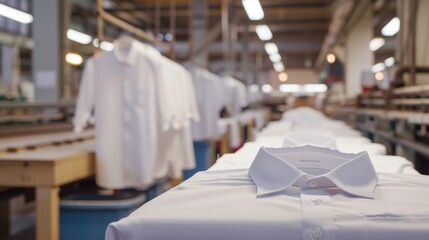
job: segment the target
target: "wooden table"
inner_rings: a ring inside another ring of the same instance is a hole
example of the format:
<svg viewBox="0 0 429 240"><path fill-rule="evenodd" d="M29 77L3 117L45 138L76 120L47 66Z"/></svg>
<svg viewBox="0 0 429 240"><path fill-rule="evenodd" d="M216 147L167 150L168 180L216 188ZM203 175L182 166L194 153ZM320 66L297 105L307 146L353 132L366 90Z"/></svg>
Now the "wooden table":
<svg viewBox="0 0 429 240"><path fill-rule="evenodd" d="M45 134L40 134L25 136L12 137L0 138L0 153L15 151L27 150L61 144L68 143L78 142L95 138L95 130L87 130L80 133L66 132L49 133Z"/></svg>
<svg viewBox="0 0 429 240"><path fill-rule="evenodd" d="M59 186L95 175L95 167L94 140L88 140L83 142L66 145L42 148L32 151L28 151L4 154L0 155L0 187L34 187L36 190L36 240L59 240Z"/></svg>

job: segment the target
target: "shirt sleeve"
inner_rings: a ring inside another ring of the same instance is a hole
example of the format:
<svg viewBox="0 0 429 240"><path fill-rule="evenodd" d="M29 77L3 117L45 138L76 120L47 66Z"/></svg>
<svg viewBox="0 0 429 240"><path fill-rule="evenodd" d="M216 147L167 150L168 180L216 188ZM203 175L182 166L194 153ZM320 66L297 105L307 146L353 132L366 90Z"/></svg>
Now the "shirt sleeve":
<svg viewBox="0 0 429 240"><path fill-rule="evenodd" d="M80 85L79 92L77 100L75 109L73 122L74 128L74 132L78 133L82 131L87 125L88 121L91 117L92 112L94 105L94 86L95 82L94 75L94 59L90 58L92 59L88 59L84 69Z"/></svg>

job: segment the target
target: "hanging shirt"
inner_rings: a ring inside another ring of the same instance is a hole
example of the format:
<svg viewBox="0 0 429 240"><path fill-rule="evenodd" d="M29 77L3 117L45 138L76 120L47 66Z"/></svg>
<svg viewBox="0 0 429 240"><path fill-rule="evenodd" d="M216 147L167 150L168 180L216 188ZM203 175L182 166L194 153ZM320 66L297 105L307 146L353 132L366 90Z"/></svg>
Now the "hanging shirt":
<svg viewBox="0 0 429 240"><path fill-rule="evenodd" d="M75 131L78 132L85 127L91 115L92 109L95 109L97 169L96 180L98 185L105 188L119 189L124 188L139 188L144 189L153 184L156 179L167 177L169 173L176 176L179 169L194 165L193 150L189 127L174 132L164 133L162 124L168 120L163 119L160 110L166 108L162 99L165 94L161 85L163 78L162 71L163 57L155 49L129 38L121 38L115 42L115 46L113 52L104 52L101 56L89 60L85 66L75 112L74 123ZM169 155L177 155L174 161L169 157L162 158L158 156L159 152L164 152ZM166 136L170 136L173 143L171 147L165 143Z"/></svg>
<svg viewBox="0 0 429 240"><path fill-rule="evenodd" d="M316 239L331 240L377 240L381 239L400 240L406 239L426 240L429 233L429 177L400 174L376 174L367 154L343 154L333 150L304 147L283 149L261 149L249 170L240 169L232 170L201 172L182 184L141 207L129 216L108 226L105 240L114 240L181 239L185 240L214 239L234 240L238 239L255 240L265 239L276 240L312 240Z"/></svg>
<svg viewBox="0 0 429 240"><path fill-rule="evenodd" d="M229 76L223 78L224 86L224 96L226 100L227 104L227 107L230 112L232 116L239 115L241 112L242 108L248 106L249 102L247 89L245 85L241 82L240 81Z"/></svg>
<svg viewBox="0 0 429 240"><path fill-rule="evenodd" d="M176 129L190 126L192 120L197 122L200 120L195 93L194 85L191 74L182 66L166 58L163 58L159 71L161 75L158 81L159 81L160 99L163 105L161 111L163 129L167 130L171 128Z"/></svg>
<svg viewBox="0 0 429 240"><path fill-rule="evenodd" d="M218 137L218 128L217 123L220 117L220 112L225 103L223 96L223 88L220 77L213 74L204 69L196 68L193 71L193 81L194 81L197 100L198 109L201 118L200 122L192 123L192 129L193 139L196 141L215 139Z"/></svg>

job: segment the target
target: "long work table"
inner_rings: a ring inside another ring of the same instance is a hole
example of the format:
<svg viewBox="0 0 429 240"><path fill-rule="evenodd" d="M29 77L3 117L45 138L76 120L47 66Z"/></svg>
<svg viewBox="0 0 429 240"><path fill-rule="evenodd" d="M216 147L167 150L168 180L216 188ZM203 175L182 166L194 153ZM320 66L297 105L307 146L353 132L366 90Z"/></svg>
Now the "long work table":
<svg viewBox="0 0 429 240"><path fill-rule="evenodd" d="M36 240L59 240L59 194L60 186L95 175L95 168L94 139L89 139L88 135L81 136L68 133L71 139L83 137L83 140L63 145L42 147L29 151L3 152L0 156L0 188L5 187L34 187L36 193L35 197L36 209ZM40 140L40 142L34 141L33 137L27 138L27 143L31 145L48 144L47 138L54 140L57 138L53 135ZM6 140L2 139L0 145L7 146L8 149L14 147L9 144L5 144ZM26 146L21 141L17 141L16 148L21 148ZM61 139L67 139L65 132L56 136L65 137Z"/></svg>

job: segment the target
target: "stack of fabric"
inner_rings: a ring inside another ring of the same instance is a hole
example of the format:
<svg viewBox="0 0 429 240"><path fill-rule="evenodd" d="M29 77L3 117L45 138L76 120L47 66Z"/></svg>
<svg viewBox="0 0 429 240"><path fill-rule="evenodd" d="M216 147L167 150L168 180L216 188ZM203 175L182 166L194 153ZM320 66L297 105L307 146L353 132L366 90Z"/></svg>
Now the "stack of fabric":
<svg viewBox="0 0 429 240"><path fill-rule="evenodd" d="M418 174L408 160L398 156L386 156L386 150L382 145L374 144L343 123L334 121L311 109L296 109L285 114L281 122L273 123L259 133L255 141L247 144L236 153L223 155L212 168L198 174L138 209L126 218L110 224L106 232L106 240L128 239L132 240L161 239L235 239L335 239L339 240L378 239L401 239L426 240L429 235L429 177Z"/></svg>

